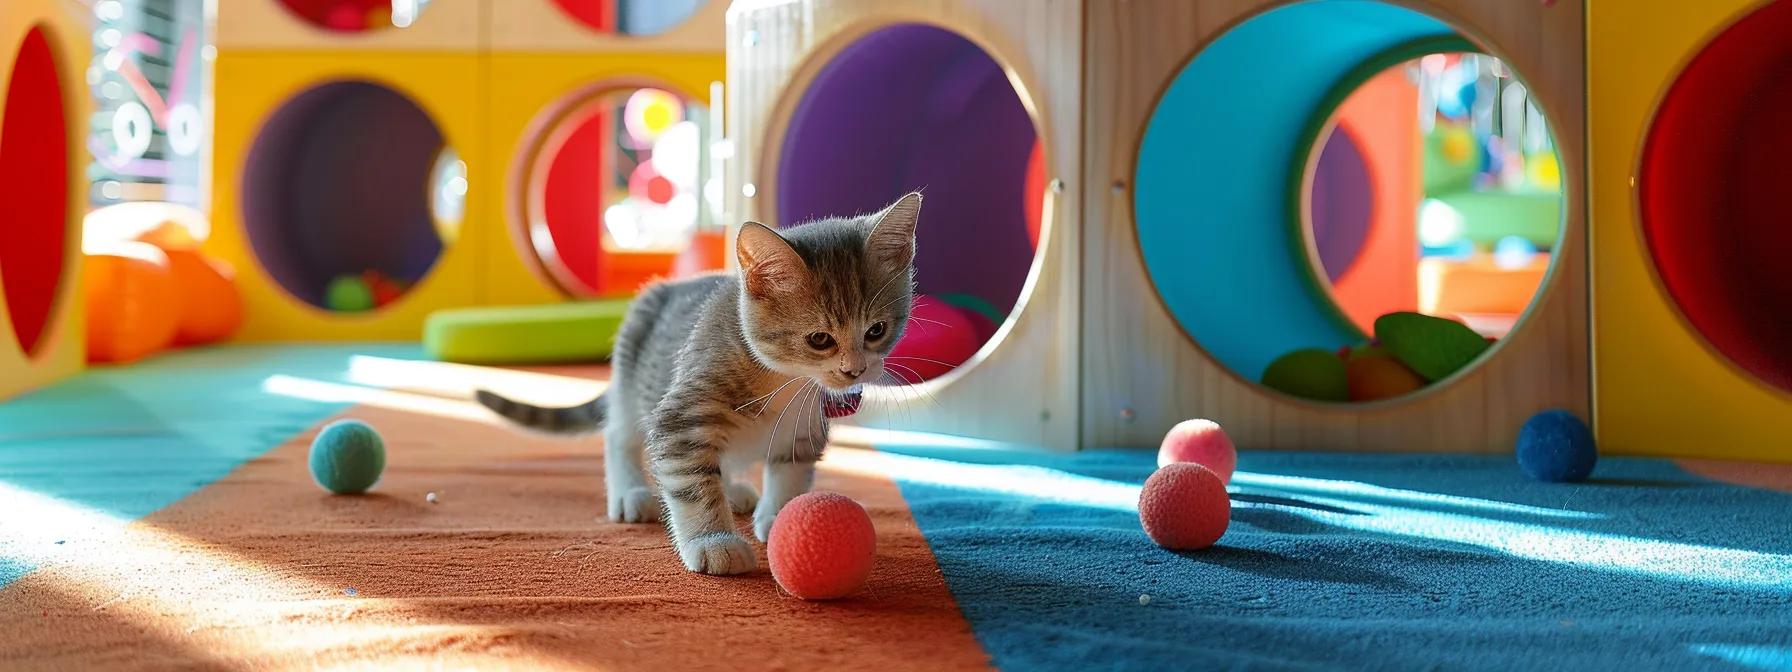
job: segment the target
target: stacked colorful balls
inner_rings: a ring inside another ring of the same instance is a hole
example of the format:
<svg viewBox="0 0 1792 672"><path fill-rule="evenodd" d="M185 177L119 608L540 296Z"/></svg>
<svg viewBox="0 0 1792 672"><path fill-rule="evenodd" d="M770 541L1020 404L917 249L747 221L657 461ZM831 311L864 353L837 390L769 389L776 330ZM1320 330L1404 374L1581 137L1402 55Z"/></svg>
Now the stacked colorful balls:
<svg viewBox="0 0 1792 672"><path fill-rule="evenodd" d="M1236 450L1231 440L1217 423L1202 418L1179 423L1166 434L1158 455L1159 469L1150 476L1141 489L1138 507L1141 525L1148 537L1164 548L1175 550L1198 550L1211 547L1222 537L1229 525L1231 501L1225 487L1233 475L1236 463Z"/></svg>
<svg viewBox="0 0 1792 672"><path fill-rule="evenodd" d="M1375 323L1375 338L1367 344L1348 346L1333 352L1317 349L1298 349L1271 362L1259 380L1265 386L1298 398L1332 402L1363 402L1394 398L1409 394L1448 377L1468 366L1492 346L1493 341L1458 321L1411 312L1397 312L1381 316Z"/></svg>

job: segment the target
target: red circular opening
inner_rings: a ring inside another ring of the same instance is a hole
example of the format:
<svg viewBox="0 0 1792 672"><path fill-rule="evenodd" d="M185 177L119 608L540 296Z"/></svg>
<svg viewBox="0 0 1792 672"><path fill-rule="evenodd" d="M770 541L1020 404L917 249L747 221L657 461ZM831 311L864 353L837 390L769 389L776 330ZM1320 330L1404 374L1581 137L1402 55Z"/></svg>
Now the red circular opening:
<svg viewBox="0 0 1792 672"><path fill-rule="evenodd" d="M291 12L312 25L336 32L361 32L393 27L395 15L393 0L279 0ZM409 20L401 16L396 19L408 25ZM422 3L413 1L409 6L420 7Z"/></svg>
<svg viewBox="0 0 1792 672"><path fill-rule="evenodd" d="M5 204L0 217L0 279L15 337L26 354L35 353L51 315L63 269L68 217L68 181L67 131L57 66L43 30L34 27L25 37L9 76L5 109L0 114L0 202Z"/></svg>
<svg viewBox="0 0 1792 672"><path fill-rule="evenodd" d="M584 25L600 32L627 35L653 35L663 33L681 24L698 11L709 0L552 0L561 10Z"/></svg>
<svg viewBox="0 0 1792 672"><path fill-rule="evenodd" d="M1792 272L1786 268L1786 254L1792 250L1792 222L1782 192L1792 180L1792 124L1786 124L1785 110L1792 106L1792 16L1792 2L1782 1L1765 6L1721 33L1689 64L1663 100L1647 138L1639 180L1641 225L1663 284L1690 324L1721 354L1765 382L1792 392Z"/></svg>
<svg viewBox="0 0 1792 672"><path fill-rule="evenodd" d="M708 113L701 105L661 88L607 90L573 106L547 133L526 180L528 239L545 272L569 295L583 297L629 295L655 276L670 276L677 257L699 227L714 220L707 188L714 177L706 160Z"/></svg>

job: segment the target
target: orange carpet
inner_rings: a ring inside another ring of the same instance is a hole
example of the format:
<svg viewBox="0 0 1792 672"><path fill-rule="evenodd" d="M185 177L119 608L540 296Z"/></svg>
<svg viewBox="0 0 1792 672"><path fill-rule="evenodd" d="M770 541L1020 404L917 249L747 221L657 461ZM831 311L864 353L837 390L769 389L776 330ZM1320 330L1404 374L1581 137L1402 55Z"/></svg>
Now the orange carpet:
<svg viewBox="0 0 1792 672"><path fill-rule="evenodd" d="M388 467L374 495L331 497L311 482L305 460L312 429L177 503L113 532L71 529L68 558L33 571L0 593L0 669L328 668L728 669L986 669L989 662L960 613L897 489L887 478L824 467L817 487L850 494L870 510L879 532L879 559L866 589L854 598L834 603L807 603L781 593L764 568L746 577L718 578L689 574L679 565L660 527L615 525L600 520L602 465L598 440L567 441L522 434L483 416L470 403L418 396L413 410L390 404L358 406L343 414L379 427L388 444Z"/></svg>

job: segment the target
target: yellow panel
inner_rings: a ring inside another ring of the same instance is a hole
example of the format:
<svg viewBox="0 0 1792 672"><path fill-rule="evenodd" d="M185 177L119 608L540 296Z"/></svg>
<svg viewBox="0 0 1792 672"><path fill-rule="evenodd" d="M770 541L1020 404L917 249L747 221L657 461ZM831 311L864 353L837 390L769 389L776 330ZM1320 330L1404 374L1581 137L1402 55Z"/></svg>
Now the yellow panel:
<svg viewBox="0 0 1792 672"><path fill-rule="evenodd" d="M1595 426L1602 450L1624 453L1792 461L1792 397L1745 376L1690 329L1660 286L1641 233L1632 181L1654 105L1697 49L1759 2L1755 0L1594 0L1589 9L1590 106L1595 368Z"/></svg>
<svg viewBox="0 0 1792 672"><path fill-rule="evenodd" d="M0 292L0 400L63 378L81 370L85 358L84 311L80 291L80 263L81 217L86 209L85 169L88 156L85 146L91 103L84 78L91 56L91 36L84 21L68 12L76 6L56 0L6 0L0 4L0 110L4 109L13 62L25 37L33 27L42 27L49 41L60 73L67 127L68 185L68 219L66 223L63 274L49 321L34 353L27 355L13 337L9 314L4 305L4 294Z"/></svg>
<svg viewBox="0 0 1792 672"><path fill-rule="evenodd" d="M448 244L430 272L400 300L384 308L364 313L340 314L316 308L290 295L257 263L244 230L238 193L245 159L263 123L287 100L313 87L337 80L369 80L406 95L427 113L469 167L469 175L482 176L486 145L482 132L480 110L484 82L477 54L326 52L224 52L216 62L213 214L214 230L204 249L236 266L247 309L245 324L237 339L250 341L337 340L410 340L420 338L423 320L435 309L475 304L479 277L478 250L497 243L484 239L491 228L477 223L485 200L494 197L500 185L473 181L466 199L466 218L457 241Z"/></svg>
<svg viewBox="0 0 1792 672"><path fill-rule="evenodd" d="M532 252L526 251L523 234L522 163L533 160L540 137L564 111L563 106L589 99L590 95L607 89L646 86L666 87L715 108L709 97L710 84L724 78L724 59L720 53L708 54L663 53L655 54L596 53L590 54L495 54L490 57L491 96L489 115L494 160L474 170L479 182L502 190L502 197L482 200L489 207L467 224L481 229L481 267L485 280L478 298L490 304L527 304L562 300L566 297L536 268Z"/></svg>

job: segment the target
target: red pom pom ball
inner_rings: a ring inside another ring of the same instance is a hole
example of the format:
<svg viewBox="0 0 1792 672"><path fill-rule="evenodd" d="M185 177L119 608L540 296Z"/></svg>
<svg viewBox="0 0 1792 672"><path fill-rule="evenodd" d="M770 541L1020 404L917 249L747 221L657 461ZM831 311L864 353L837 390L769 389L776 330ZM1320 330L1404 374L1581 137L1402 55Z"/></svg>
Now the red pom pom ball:
<svg viewBox="0 0 1792 672"><path fill-rule="evenodd" d="M1158 466L1163 467L1173 463L1189 462L1205 466L1220 478L1223 483L1229 483L1235 470L1237 457L1235 447L1231 439L1217 423L1204 419L1194 419L1181 422L1172 428L1163 439L1158 456Z"/></svg>
<svg viewBox="0 0 1792 672"><path fill-rule="evenodd" d="M1158 470L1147 480L1140 493L1139 512L1142 526L1149 537L1159 545L1172 550L1196 550L1211 547L1223 535L1229 524L1230 502L1223 482L1214 472L1198 464L1182 462L1170 464Z"/></svg>
<svg viewBox="0 0 1792 672"><path fill-rule="evenodd" d="M843 597L859 589L866 582L875 560L876 533L869 516L857 502L843 495L827 492L812 492L793 499L782 508L773 524L768 545L770 569L777 583L792 595L805 600L827 600Z"/></svg>

